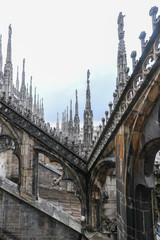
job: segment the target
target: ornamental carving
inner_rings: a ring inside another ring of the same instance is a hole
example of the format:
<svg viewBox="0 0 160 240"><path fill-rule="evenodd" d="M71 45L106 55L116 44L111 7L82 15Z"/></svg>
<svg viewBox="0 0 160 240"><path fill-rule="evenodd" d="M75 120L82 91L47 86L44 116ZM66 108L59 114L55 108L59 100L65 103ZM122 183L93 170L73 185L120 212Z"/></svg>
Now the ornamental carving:
<svg viewBox="0 0 160 240"><path fill-rule="evenodd" d="M6 136L1 136L0 139L0 153L1 153L8 150L13 150L14 152L15 148L15 143L14 142L10 137Z"/></svg>
<svg viewBox="0 0 160 240"><path fill-rule="evenodd" d="M159 31L154 33L149 41L145 41L146 32L141 33L140 37L142 45L142 51L143 53L140 59L140 61L136 62L136 67L134 64L134 70L130 78L127 82L126 87L125 84L123 90L123 86L119 89L123 91L120 92L118 97L114 93L114 99L116 104L114 104L115 109L112 114L112 122L109 121L107 116L106 126L105 126L103 131L101 137L94 146L93 150L90 153L88 165L89 170L94 162L95 162L99 155L100 151L102 151L111 137L113 137L113 132L116 128L118 124L118 111L120 114L121 119L132 102L132 101L137 95L139 91L141 91L143 85L142 83L146 81L147 76L154 67L155 71L160 63L160 58L159 60L160 52L160 35ZM119 23L119 39L123 40L123 21L124 15L123 17L122 12L119 16L118 25ZM156 19L156 14L157 9L153 8L150 13L153 15L155 22L159 24L160 17ZM151 78L147 79L148 82L154 80ZM97 149L100 144L101 146L101 150ZM135 59L135 51L132 55ZM113 126L113 121L115 125Z"/></svg>
<svg viewBox="0 0 160 240"><path fill-rule="evenodd" d="M134 96L134 94L133 89L130 89L127 94L126 99L126 100L129 104L132 100Z"/></svg>
<svg viewBox="0 0 160 240"><path fill-rule="evenodd" d="M125 111L127 107L126 101L123 101L121 105L121 113L122 115Z"/></svg>
<svg viewBox="0 0 160 240"><path fill-rule="evenodd" d="M135 79L133 83L134 90L137 91L140 87L143 82L143 78L141 74L138 74Z"/></svg>
<svg viewBox="0 0 160 240"><path fill-rule="evenodd" d="M155 62L155 60L153 54L150 54L147 58L144 63L144 69L143 70L144 74L148 74L150 71L152 67Z"/></svg>
<svg viewBox="0 0 160 240"><path fill-rule="evenodd" d="M75 167L83 172L83 173L87 171L86 166L86 162L82 158L78 156L72 151L67 148L61 143L56 140L51 136L48 134L47 134L41 129L36 126L27 119L22 116L18 113L11 109L9 105L8 107L1 99L0 108L0 113L9 119L13 121L12 122L24 130L32 136L36 137L35 138L46 146L50 148L50 150L55 152L59 154L63 159L69 163L72 163ZM8 148L13 149L16 147L11 144L13 142L9 142L9 145L6 144L5 148L7 149Z"/></svg>
<svg viewBox="0 0 160 240"><path fill-rule="evenodd" d="M117 228L117 222L116 218L112 219L110 219L106 216L102 217L102 231L103 233L110 232L116 232Z"/></svg>
<svg viewBox="0 0 160 240"><path fill-rule="evenodd" d="M159 56L160 52L160 35L157 37L154 47L155 45L154 49L157 55L158 54Z"/></svg>

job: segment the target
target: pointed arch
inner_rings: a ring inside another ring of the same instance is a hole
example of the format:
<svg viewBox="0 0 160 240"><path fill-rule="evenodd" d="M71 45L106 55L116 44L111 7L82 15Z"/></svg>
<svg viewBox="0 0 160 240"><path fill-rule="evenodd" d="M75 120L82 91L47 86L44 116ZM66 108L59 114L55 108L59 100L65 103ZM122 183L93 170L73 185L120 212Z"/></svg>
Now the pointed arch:
<svg viewBox="0 0 160 240"><path fill-rule="evenodd" d="M47 151L47 150L41 147L37 146L34 147L36 148L34 148L37 153L41 153L45 155L50 161L50 163L55 162L59 163L63 168L63 172L61 178L61 180L71 180L76 185L76 189L75 193L76 197L80 200L81 208L81 215L84 216L86 215L86 201L85 188L84 188L82 180L75 170L64 161L63 162L63 158L58 156L58 155Z"/></svg>
<svg viewBox="0 0 160 240"><path fill-rule="evenodd" d="M113 191L115 194L116 190L115 165L115 159L110 157L108 157L98 162L97 164L91 173L88 184L89 200L90 209L89 214L88 222L90 227L99 231L105 232L107 231L111 233L116 231L116 225L115 221L116 215L116 195L113 194Z"/></svg>
<svg viewBox="0 0 160 240"><path fill-rule="evenodd" d="M137 116L135 117L130 134L129 149L127 154L127 158L125 176L125 197L124 202L127 214L125 219L127 227L128 236L131 234L136 240L143 239L151 240L154 239L153 234L152 204L152 195L151 197L152 190L155 186L154 181L153 167L156 153L160 148L160 129L158 120L159 116L160 98L159 94L152 96L154 89L152 84L152 87L146 96L144 101ZM151 96L153 101L151 103Z"/></svg>

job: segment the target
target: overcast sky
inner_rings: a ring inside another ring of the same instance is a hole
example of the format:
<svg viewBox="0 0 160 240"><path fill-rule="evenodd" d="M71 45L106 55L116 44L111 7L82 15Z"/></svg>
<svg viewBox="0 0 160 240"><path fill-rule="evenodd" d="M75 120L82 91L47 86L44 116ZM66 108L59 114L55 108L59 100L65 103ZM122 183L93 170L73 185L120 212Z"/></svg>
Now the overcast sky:
<svg viewBox="0 0 160 240"><path fill-rule="evenodd" d="M113 92L115 89L117 65L118 33L117 35L117 18L120 11L125 15L124 25L127 55L129 68L131 64L130 54L135 49L139 58L141 54L140 41L138 38L141 31L146 31L147 35L146 39L150 38L152 31L152 25L149 13L150 8L154 6L160 7L159 0L136 0L132 1L122 0L22 0L0 0L1 5L0 24L0 33L2 34L3 54L3 59L5 63L9 23L12 25L12 55L14 83L16 78L16 69L19 64L20 78L21 80L22 62L24 57L26 60L26 82L29 82L30 76L33 76L33 85L36 86L41 98L44 97L45 115L45 120L51 122L55 122L58 111L61 118L62 113L72 99L74 108L75 100L75 89L78 89L80 119L83 121L83 113L85 106L86 83L87 69L90 69L91 91L91 102L95 121L99 120L104 116L104 112L108 109L108 105L109 101L113 100Z"/></svg>

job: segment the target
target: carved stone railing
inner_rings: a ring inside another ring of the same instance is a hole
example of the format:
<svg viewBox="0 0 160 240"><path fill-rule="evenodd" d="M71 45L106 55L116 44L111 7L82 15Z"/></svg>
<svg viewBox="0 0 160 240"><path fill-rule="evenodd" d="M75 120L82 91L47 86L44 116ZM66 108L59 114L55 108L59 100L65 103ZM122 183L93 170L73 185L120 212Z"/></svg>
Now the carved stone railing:
<svg viewBox="0 0 160 240"><path fill-rule="evenodd" d="M40 114L38 114L32 110L26 105L23 105L20 100L19 100L15 97L11 97L8 99L5 98L5 93L2 93L2 87L0 84L0 100L1 100L6 104L9 106L19 114L23 116L23 117L31 122L46 133L52 136L56 141L61 143L61 144L67 148L72 149L70 150L81 157L81 158L86 159L87 154L85 153L85 149L83 143L82 144L80 140L78 143L75 143L75 141L71 140L68 139L68 136L64 136L61 131L57 131L56 129L51 127L49 122L46 123L42 117L40 117ZM14 92L16 91L16 88L13 88ZM18 96L19 92L17 91L16 95Z"/></svg>
<svg viewBox="0 0 160 240"><path fill-rule="evenodd" d="M1 100L0 101L0 114L4 116L16 125L35 138L52 152L54 152L61 156L68 164L73 166L77 169L83 173L87 173L87 165L86 161L76 154L71 150L52 137L52 136L47 133L39 127L20 114L16 111L10 106Z"/></svg>
<svg viewBox="0 0 160 240"><path fill-rule="evenodd" d="M149 82L156 69L160 68L160 20L157 24L155 29L152 35L145 48L141 57L137 63L131 76L128 81L126 86L123 91L104 129L99 139L90 154L88 164L88 170L90 169L100 154L107 145L113 138L115 134L131 109L136 102L137 97L141 94L144 88Z"/></svg>

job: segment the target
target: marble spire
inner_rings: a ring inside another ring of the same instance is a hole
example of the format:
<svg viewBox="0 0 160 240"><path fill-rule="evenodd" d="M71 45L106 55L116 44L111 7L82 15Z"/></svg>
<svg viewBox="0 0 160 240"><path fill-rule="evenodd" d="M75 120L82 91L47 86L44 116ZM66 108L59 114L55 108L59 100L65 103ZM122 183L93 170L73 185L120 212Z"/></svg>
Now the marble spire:
<svg viewBox="0 0 160 240"><path fill-rule="evenodd" d="M90 72L88 69L87 74L87 81L86 98L86 103L84 113L84 120L83 131L83 135L84 139L83 140L87 150L89 149L92 143L93 137L93 111L91 109L91 101L90 84Z"/></svg>
<svg viewBox="0 0 160 240"><path fill-rule="evenodd" d="M22 91L25 92L26 91L25 78L25 59L23 59L23 65L22 78L21 89L21 93Z"/></svg>
<svg viewBox="0 0 160 240"><path fill-rule="evenodd" d="M76 95L76 99L75 108L75 116L76 116L80 115L78 113L78 97L77 88L75 94Z"/></svg>
<svg viewBox="0 0 160 240"><path fill-rule="evenodd" d="M19 92L19 67L17 65L17 73L16 84L16 88Z"/></svg>
<svg viewBox="0 0 160 240"><path fill-rule="evenodd" d="M34 97L34 114L38 113L37 112L36 103L36 88L35 86Z"/></svg>
<svg viewBox="0 0 160 240"><path fill-rule="evenodd" d="M70 100L70 121L72 121L72 100Z"/></svg>
<svg viewBox="0 0 160 240"><path fill-rule="evenodd" d="M32 92L32 75L30 78L30 84L29 97L29 108L31 112L32 110L33 101Z"/></svg>
<svg viewBox="0 0 160 240"><path fill-rule="evenodd" d="M5 94L5 99L7 100L8 98L12 98L13 93L12 89L13 91L13 78L12 73L13 75L12 68L12 63L11 44L11 40L12 30L11 25L9 25L8 34L8 39L7 50L7 54L6 61L4 69L4 80L3 91Z"/></svg>
<svg viewBox="0 0 160 240"><path fill-rule="evenodd" d="M91 101L90 86L90 72L88 69L87 74L87 83L86 98L86 110L91 110Z"/></svg>
<svg viewBox="0 0 160 240"><path fill-rule="evenodd" d="M70 139L73 137L73 125L72 112L72 100L70 100L70 119L68 123L68 132Z"/></svg>
<svg viewBox="0 0 160 240"><path fill-rule="evenodd" d="M12 56L11 51L11 39L12 31L11 24L9 25L8 38L7 52L6 62L12 62L12 61L11 58L12 60L11 54Z"/></svg>
<svg viewBox="0 0 160 240"><path fill-rule="evenodd" d="M59 132L59 113L57 113L57 117L56 128L57 132Z"/></svg>
<svg viewBox="0 0 160 240"><path fill-rule="evenodd" d="M116 90L118 93L118 98L119 98L122 92L124 87L125 87L128 77L128 73L129 69L127 66L127 59L125 43L124 38L124 19L125 15L122 15L122 12L120 12L118 18L117 22L118 26L118 35L119 43L118 47L117 62L117 77L116 86Z"/></svg>
<svg viewBox="0 0 160 240"><path fill-rule="evenodd" d="M74 125L74 137L76 142L78 142L79 138L80 130L80 122L78 108L78 96L77 89L75 93L76 99L75 106L75 110Z"/></svg>

